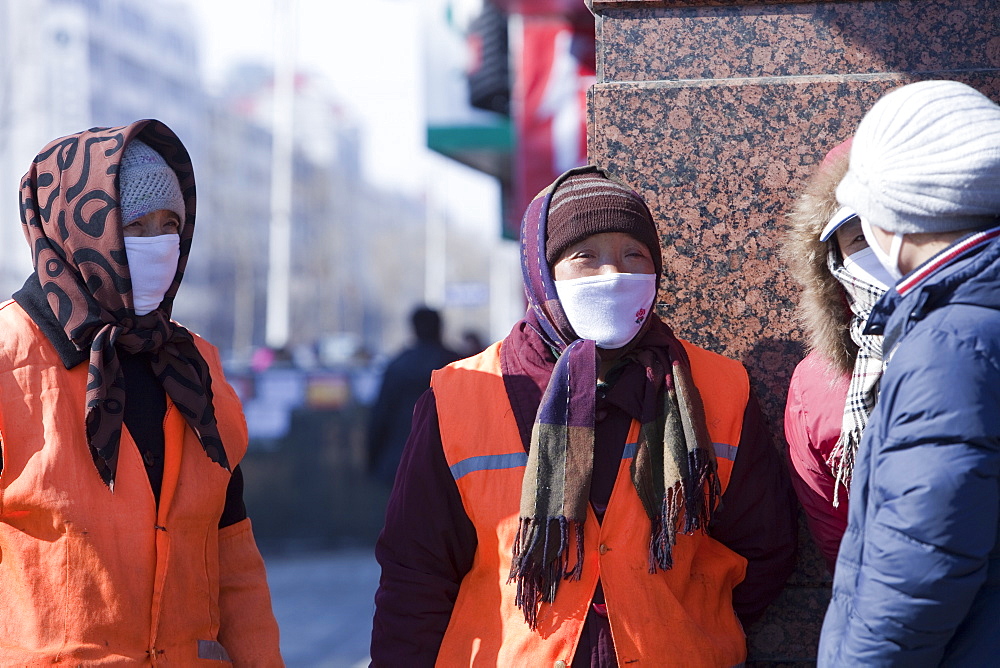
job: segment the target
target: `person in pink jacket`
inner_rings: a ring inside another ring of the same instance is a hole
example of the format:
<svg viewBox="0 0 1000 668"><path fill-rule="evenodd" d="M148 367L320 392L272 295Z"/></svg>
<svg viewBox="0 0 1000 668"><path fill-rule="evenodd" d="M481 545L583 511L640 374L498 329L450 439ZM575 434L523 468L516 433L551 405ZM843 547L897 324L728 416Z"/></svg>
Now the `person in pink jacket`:
<svg viewBox="0 0 1000 668"><path fill-rule="evenodd" d="M809 353L794 369L786 403L784 424L793 487L805 511L810 531L832 574L839 546L847 524L847 496L855 455L863 429L876 400L882 370L881 337L861 334L872 307L893 281L881 267L864 238L858 216L852 210L839 207L834 192L847 170L851 139L830 150L787 216L788 232L782 252L793 277L802 287L797 314L806 334Z"/></svg>

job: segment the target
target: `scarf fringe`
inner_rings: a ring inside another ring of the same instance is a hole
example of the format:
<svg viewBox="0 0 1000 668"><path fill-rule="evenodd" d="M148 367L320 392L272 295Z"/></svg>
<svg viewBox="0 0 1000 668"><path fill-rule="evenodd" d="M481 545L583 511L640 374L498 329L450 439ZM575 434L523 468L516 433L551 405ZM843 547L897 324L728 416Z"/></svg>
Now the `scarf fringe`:
<svg viewBox="0 0 1000 668"><path fill-rule="evenodd" d="M560 517L543 520L522 516L514 543L511 569L507 582L516 581L515 604L521 609L527 624L533 630L537 629L539 608L541 603L550 603L554 601L560 580L579 580L582 574L584 545L583 538L583 523ZM569 529L574 528L576 543L576 564L569 569Z"/></svg>
<svg viewBox="0 0 1000 668"><path fill-rule="evenodd" d="M648 562L648 573L653 574L660 570L669 570L673 567L672 549L676 542L677 525L680 509L679 499L683 494L682 483L678 482L665 492L662 502L660 512L651 519L651 529Z"/></svg>
<svg viewBox="0 0 1000 668"><path fill-rule="evenodd" d="M721 485L713 461L704 450L696 450L688 454L691 485L680 480L665 492L659 514L652 521L649 550L649 573L653 574L660 570L669 570L673 567L672 548L675 547L682 501L684 510L683 534L692 534L699 530L706 531L721 492Z"/></svg>
<svg viewBox="0 0 1000 668"><path fill-rule="evenodd" d="M701 448L688 453L689 469L693 483L686 487L684 534L691 534L698 530L706 531L721 493L721 484L719 480L715 463L714 456Z"/></svg>
<svg viewBox="0 0 1000 668"><path fill-rule="evenodd" d="M841 486L849 490L851 484L856 457L862 433L857 433L853 431L843 431L827 459L827 464L834 474L835 480L833 502L833 507L839 507L839 491Z"/></svg>

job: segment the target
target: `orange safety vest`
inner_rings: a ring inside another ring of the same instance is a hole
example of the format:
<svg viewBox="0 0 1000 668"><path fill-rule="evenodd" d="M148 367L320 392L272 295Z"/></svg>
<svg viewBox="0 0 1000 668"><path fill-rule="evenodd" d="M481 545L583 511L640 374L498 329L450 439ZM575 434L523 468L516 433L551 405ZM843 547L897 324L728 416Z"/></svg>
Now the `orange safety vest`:
<svg viewBox="0 0 1000 668"><path fill-rule="evenodd" d="M733 667L746 659L745 635L732 607L732 590L745 576L746 560L708 535L678 535L671 570L648 573L650 522L634 488L629 470L638 434L638 422L633 422L604 520L599 525L591 508L585 525L583 574L578 581L562 580L554 603L541 605L537 631L530 631L514 601L516 584L508 581L513 543L518 527L520 495L526 457L501 374L499 352L502 341L475 357L452 364L432 375L444 454L454 476L468 516L476 528L478 543L472 567L464 578L438 656L437 666L568 666L572 660L599 578L602 582L619 666ZM685 342L694 380L702 397L724 491L729 480L749 395L749 381L743 365Z"/></svg>
<svg viewBox="0 0 1000 668"><path fill-rule="evenodd" d="M218 526L231 474L207 457L197 438L168 397L164 422L165 464L158 508L139 450L123 424L114 493L104 485L91 459L83 429L87 363L66 370L53 347L19 305L10 301L0 305L0 437L4 465L0 474L0 665L39 666L67 661L75 665L143 665L218 666L227 653L218 641L220 624ZM230 465L235 467L246 452L247 428L236 394L224 379L216 348L196 336L197 346L211 368L216 419Z"/></svg>

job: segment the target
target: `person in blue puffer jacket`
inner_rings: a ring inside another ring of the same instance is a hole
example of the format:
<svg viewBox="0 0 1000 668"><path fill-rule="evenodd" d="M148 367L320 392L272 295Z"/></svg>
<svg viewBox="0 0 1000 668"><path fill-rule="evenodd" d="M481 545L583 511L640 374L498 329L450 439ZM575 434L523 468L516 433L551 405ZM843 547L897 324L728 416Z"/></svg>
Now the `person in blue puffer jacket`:
<svg viewBox="0 0 1000 668"><path fill-rule="evenodd" d="M875 305L866 333L883 334L883 354L888 361L879 398L859 450L853 476L848 525L839 553L831 601L822 630L818 666L995 666L1000 654L1000 398L1000 107L975 89L955 81L926 81L897 88L880 99L860 122L851 151L849 171L837 189L837 200L859 213L866 238L883 265L899 282Z"/></svg>

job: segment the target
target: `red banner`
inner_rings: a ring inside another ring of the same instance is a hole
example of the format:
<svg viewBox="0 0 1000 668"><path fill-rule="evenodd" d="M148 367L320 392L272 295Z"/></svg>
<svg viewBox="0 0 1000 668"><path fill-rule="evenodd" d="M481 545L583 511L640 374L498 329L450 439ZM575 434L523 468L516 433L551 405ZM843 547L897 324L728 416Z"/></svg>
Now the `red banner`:
<svg viewBox="0 0 1000 668"><path fill-rule="evenodd" d="M520 36L512 35L512 47L516 45L519 36L521 48L514 50L515 67L512 112L516 130L513 182L513 198L508 217L506 235L514 239L518 236L521 216L532 198L565 170L587 163L586 134L586 93L595 80L593 25L580 27L561 17L524 16L522 20L523 29Z"/></svg>

